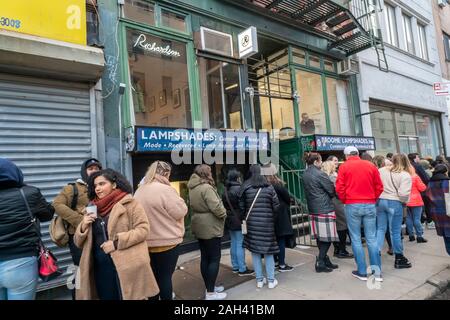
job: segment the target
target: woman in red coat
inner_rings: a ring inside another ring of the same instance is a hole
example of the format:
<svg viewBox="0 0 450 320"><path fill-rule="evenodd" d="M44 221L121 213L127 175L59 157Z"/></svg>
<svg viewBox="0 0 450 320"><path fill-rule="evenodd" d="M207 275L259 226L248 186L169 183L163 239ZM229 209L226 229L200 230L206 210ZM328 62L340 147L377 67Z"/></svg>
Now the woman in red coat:
<svg viewBox="0 0 450 320"><path fill-rule="evenodd" d="M412 176L412 186L411 191L410 200L407 204L408 212L406 219L406 225L409 236L409 241L415 241L414 230L415 229L417 237L417 243L425 243L428 241L423 238L423 228L421 223L421 219L424 203L421 194L421 192L425 191L427 187L415 172Z"/></svg>

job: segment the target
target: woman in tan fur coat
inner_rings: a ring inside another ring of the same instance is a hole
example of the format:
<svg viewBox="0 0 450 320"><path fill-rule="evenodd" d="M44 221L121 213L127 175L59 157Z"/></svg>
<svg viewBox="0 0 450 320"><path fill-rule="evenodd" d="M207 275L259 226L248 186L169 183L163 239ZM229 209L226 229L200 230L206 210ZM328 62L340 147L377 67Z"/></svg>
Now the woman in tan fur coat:
<svg viewBox="0 0 450 320"><path fill-rule="evenodd" d="M88 194L92 204L97 205L97 217L86 214L77 229L74 238L75 244L82 249L82 255L76 281L77 288L76 293L77 300L89 300L93 299L108 300L142 300L157 295L159 290L150 266L150 261L146 241L150 226L143 208L131 195L131 186L122 175L110 169L106 169L93 174L90 178L88 186Z"/></svg>

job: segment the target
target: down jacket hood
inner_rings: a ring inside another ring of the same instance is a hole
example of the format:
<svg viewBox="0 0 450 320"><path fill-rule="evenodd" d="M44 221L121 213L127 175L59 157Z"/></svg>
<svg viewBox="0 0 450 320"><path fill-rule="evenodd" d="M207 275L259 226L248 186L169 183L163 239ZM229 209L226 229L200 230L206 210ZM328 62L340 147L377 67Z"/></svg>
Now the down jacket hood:
<svg viewBox="0 0 450 320"><path fill-rule="evenodd" d="M0 189L4 189L14 187L20 187L24 185L23 181L24 179L22 171L11 161L0 157Z"/></svg>
<svg viewBox="0 0 450 320"><path fill-rule="evenodd" d="M193 189L200 185L207 183L196 174L194 174L196 173L192 174L189 181L187 186L188 186L189 189Z"/></svg>

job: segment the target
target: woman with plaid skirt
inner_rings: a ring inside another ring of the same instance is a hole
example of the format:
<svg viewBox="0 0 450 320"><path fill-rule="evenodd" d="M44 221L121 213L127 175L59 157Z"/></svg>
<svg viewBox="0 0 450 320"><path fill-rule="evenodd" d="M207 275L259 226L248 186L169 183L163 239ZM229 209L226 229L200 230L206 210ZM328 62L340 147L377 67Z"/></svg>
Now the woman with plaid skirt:
<svg viewBox="0 0 450 320"><path fill-rule="evenodd" d="M316 272L329 272L339 267L333 264L327 254L332 242L339 242L336 226L336 216L334 206L332 199L336 196L334 185L325 172L321 171L322 159L320 154L316 153L309 153L306 157L306 162L308 167L304 173L303 178L307 202L311 220L311 230L313 239L316 239L319 250L319 256L317 257L315 266Z"/></svg>
<svg viewBox="0 0 450 320"><path fill-rule="evenodd" d="M445 193L449 193L450 178L448 176L448 170L446 164L438 164L435 168L433 175L430 180L426 192L426 196L429 202L429 208L431 216L435 224L438 236L443 237L447 252L450 256L450 217L446 208Z"/></svg>

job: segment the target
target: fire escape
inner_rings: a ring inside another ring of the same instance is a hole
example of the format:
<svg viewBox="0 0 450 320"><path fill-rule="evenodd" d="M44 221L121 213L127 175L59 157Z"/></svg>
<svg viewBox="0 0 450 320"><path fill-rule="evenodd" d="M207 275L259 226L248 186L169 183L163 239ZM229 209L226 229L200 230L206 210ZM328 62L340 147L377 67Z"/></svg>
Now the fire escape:
<svg viewBox="0 0 450 320"><path fill-rule="evenodd" d="M377 53L379 70L388 72L388 67L378 17L379 10L378 0L227 0L243 7L250 8L263 14L278 19L297 25L303 29L310 30L328 40L328 51L336 50L348 57L354 54L373 47Z"/></svg>

